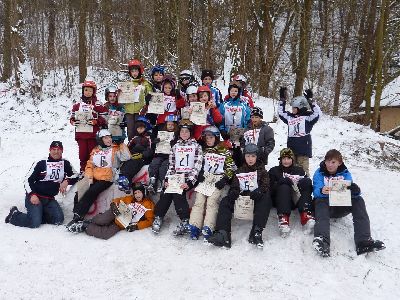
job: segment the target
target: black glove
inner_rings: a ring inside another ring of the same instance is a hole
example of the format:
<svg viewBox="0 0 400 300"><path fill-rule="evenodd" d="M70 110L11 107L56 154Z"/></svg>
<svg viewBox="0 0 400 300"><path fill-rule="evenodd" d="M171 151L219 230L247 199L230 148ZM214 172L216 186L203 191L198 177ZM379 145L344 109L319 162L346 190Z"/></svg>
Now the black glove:
<svg viewBox="0 0 400 300"><path fill-rule="evenodd" d="M135 153L142 153L145 149L145 147L141 145L137 144L139 145L135 145L132 149L132 152Z"/></svg>
<svg viewBox="0 0 400 300"><path fill-rule="evenodd" d="M129 224L125 229L127 230L125 231L132 232L138 229L138 228L137 224Z"/></svg>
<svg viewBox="0 0 400 300"><path fill-rule="evenodd" d="M145 102L147 106L148 106L152 96L150 93L146 95L145 98Z"/></svg>
<svg viewBox="0 0 400 300"><path fill-rule="evenodd" d="M250 194L251 194L249 190L245 190L247 191L242 191L241 194L243 196L250 196Z"/></svg>
<svg viewBox="0 0 400 300"><path fill-rule="evenodd" d="M225 177L223 177L218 181L215 183L215 187L219 190L223 189L229 182L229 179L228 178L224 176Z"/></svg>
<svg viewBox="0 0 400 300"><path fill-rule="evenodd" d="M198 182L203 182L205 179L204 175L204 171L203 170L199 172L197 179Z"/></svg>
<svg viewBox="0 0 400 300"><path fill-rule="evenodd" d="M358 185L354 183L350 183L352 184L347 188L350 189L352 197L353 196L358 196L361 192L361 191Z"/></svg>
<svg viewBox="0 0 400 300"><path fill-rule="evenodd" d="M160 142L160 138L156 138L153 140L154 141L152 142L156 144Z"/></svg>
<svg viewBox="0 0 400 300"><path fill-rule="evenodd" d="M257 189L256 189L250 193L251 200L252 199L256 201L260 199L261 199L261 198L263 194L259 189L258 187Z"/></svg>
<svg viewBox="0 0 400 300"><path fill-rule="evenodd" d="M291 179L287 177L284 177L280 179L278 183L279 185L286 184L290 186L294 185L293 184L292 180Z"/></svg>
<svg viewBox="0 0 400 300"><path fill-rule="evenodd" d="M193 188L194 186L192 182L190 181L186 181L184 182L188 185L188 189L185 191L187 191Z"/></svg>
<svg viewBox="0 0 400 300"><path fill-rule="evenodd" d="M117 203L111 202L110 207L111 211L115 216L119 216L121 214L116 204Z"/></svg>
<svg viewBox="0 0 400 300"><path fill-rule="evenodd" d="M280 100L285 100L286 102L287 98L287 87L280 87L279 94L280 96Z"/></svg>
<svg viewBox="0 0 400 300"><path fill-rule="evenodd" d="M120 125L119 126L122 128L126 127L127 126L126 122L122 122L118 124Z"/></svg>
<svg viewBox="0 0 400 300"><path fill-rule="evenodd" d="M236 192L234 192L230 191L226 197L230 202L234 202L239 196L240 195Z"/></svg>
<svg viewBox="0 0 400 300"><path fill-rule="evenodd" d="M313 93L311 89L306 89L308 90L305 90L303 94L306 99L310 102L310 101L313 97Z"/></svg>
<svg viewBox="0 0 400 300"><path fill-rule="evenodd" d="M226 131L222 130L221 129L220 133L222 137L224 140L228 140L230 137L228 133Z"/></svg>

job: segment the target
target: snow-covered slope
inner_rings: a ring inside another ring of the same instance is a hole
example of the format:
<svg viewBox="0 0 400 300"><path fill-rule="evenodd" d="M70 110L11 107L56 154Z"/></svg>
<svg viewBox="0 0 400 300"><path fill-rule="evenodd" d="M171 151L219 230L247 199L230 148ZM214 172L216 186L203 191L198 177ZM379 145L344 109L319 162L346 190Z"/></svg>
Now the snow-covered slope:
<svg viewBox="0 0 400 300"><path fill-rule="evenodd" d="M79 299L86 298L109 299L161 298L168 299L270 299L280 297L287 299L348 299L398 299L400 295L400 269L398 227L396 218L400 195L398 170L388 168L389 163L382 158L378 140L390 143L388 150L391 155L399 150L399 143L382 137L367 128L324 115L314 128L313 133L314 156L311 161L311 171L315 170L327 150L337 148L344 154L346 163L363 192L370 217L373 237L383 240L387 245L387 249L378 253L357 257L354 250L352 222L351 216L331 222L331 258L323 259L317 256L311 246L312 236L303 233L297 212L293 211L291 219L292 234L284 240L278 234L276 211L272 210L264 234L265 250L259 250L248 244L247 239L251 223L233 220L232 248L228 250L207 246L200 241L192 241L185 238L175 239L171 233L178 220L172 207L159 236L154 236L149 229L131 233L121 232L107 242L83 235L72 235L62 226L45 225L35 230L16 227L6 224L0 219L1 242L0 247L0 299ZM46 98L36 107L28 97L19 98L20 104L12 94L5 94L0 100L2 114L0 156L0 217L4 218L13 204L23 210L24 198L23 179L33 161L46 156L50 142L55 138L64 142L64 155L78 168L77 146L70 126L67 121L72 100L65 96ZM278 151L286 145L286 126L279 121L271 126L275 129L276 147L269 160L269 167L277 164ZM266 121L272 120L274 111L272 99L257 99L256 104L264 108ZM58 198L65 210L66 222L71 218L72 195Z"/></svg>

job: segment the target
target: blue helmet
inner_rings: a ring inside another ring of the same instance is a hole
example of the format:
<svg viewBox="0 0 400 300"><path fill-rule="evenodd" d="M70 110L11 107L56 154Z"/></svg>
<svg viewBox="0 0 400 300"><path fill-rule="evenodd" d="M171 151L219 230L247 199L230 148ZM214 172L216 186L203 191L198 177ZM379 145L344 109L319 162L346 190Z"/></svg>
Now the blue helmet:
<svg viewBox="0 0 400 300"><path fill-rule="evenodd" d="M154 66L151 70L151 77L153 77L153 75L157 72L161 73L163 76L165 73L165 67L163 66L158 65Z"/></svg>
<svg viewBox="0 0 400 300"><path fill-rule="evenodd" d="M148 131L152 129L152 126L150 122L147 118L143 116L139 116L135 122L135 123L139 123L138 122L144 123L145 127L146 127L146 131Z"/></svg>
<svg viewBox="0 0 400 300"><path fill-rule="evenodd" d="M165 122L177 122L179 121L179 117L176 115L167 115L165 119Z"/></svg>

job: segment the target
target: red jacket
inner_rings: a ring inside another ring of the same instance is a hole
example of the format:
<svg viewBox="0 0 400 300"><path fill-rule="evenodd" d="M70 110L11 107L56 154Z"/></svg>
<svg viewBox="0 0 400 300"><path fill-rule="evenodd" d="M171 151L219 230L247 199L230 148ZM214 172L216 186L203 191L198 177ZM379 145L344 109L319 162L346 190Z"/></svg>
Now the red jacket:
<svg viewBox="0 0 400 300"><path fill-rule="evenodd" d="M211 108L207 117L207 121L208 125L195 125L194 127L194 131L193 136L197 141L201 139L202 135L202 131L207 127L211 125L216 125L218 128L218 125L222 122L223 118L218 108L216 106L215 108ZM211 121L210 119L211 117Z"/></svg>

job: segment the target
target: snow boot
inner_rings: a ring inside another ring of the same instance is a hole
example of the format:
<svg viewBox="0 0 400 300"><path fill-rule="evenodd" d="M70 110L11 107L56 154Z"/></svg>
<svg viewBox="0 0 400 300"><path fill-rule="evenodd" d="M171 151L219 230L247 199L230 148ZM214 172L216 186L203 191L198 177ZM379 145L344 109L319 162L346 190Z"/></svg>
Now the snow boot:
<svg viewBox="0 0 400 300"><path fill-rule="evenodd" d="M158 180L157 188L156 192L159 193L161 193L163 189L164 185L164 181Z"/></svg>
<svg viewBox="0 0 400 300"><path fill-rule="evenodd" d="M203 226L202 230L202 234L204 238L204 242L208 242L208 239L212 236L212 232L211 228L207 226Z"/></svg>
<svg viewBox="0 0 400 300"><path fill-rule="evenodd" d="M92 221L86 220L82 221L79 221L73 224L69 227L69 231L73 233L80 233L85 232L88 226L91 222Z"/></svg>
<svg viewBox="0 0 400 300"><path fill-rule="evenodd" d="M315 237L312 244L317 253L323 257L329 257L330 255L330 246L326 239L324 237L320 236L316 237Z"/></svg>
<svg viewBox="0 0 400 300"><path fill-rule="evenodd" d="M15 213L19 212L18 208L16 206L12 206L10 209L9 213L5 219L5 223L10 223L11 220Z"/></svg>
<svg viewBox="0 0 400 300"><path fill-rule="evenodd" d="M188 225L190 229L190 239L194 240L198 240L199 236L200 236L200 232L201 232L199 228L193 225L190 224Z"/></svg>
<svg viewBox="0 0 400 300"><path fill-rule="evenodd" d="M208 242L214 245L214 246L221 247L231 248L231 233L224 230L218 230L220 231L215 231L211 237L209 237Z"/></svg>
<svg viewBox="0 0 400 300"><path fill-rule="evenodd" d="M131 190L131 185L127 177L123 175L119 175L118 182L118 189L126 193L127 194L129 194Z"/></svg>
<svg viewBox="0 0 400 300"><path fill-rule="evenodd" d="M289 221L289 215L287 214L281 214L279 215L278 216L278 225L281 237L285 238L286 237L288 236L290 232Z"/></svg>
<svg viewBox="0 0 400 300"><path fill-rule="evenodd" d="M303 230L309 234L313 232L314 227L315 223L315 219L309 211L304 211L300 213L300 217L301 225L303 226Z"/></svg>
<svg viewBox="0 0 400 300"><path fill-rule="evenodd" d="M75 225L74 224L80 221L83 221L83 217L79 216L78 214L74 213L74 217L73 218L66 226L67 230L71 232L75 232L73 231L72 231Z"/></svg>
<svg viewBox="0 0 400 300"><path fill-rule="evenodd" d="M257 226L253 226L253 227L250 233L248 241L250 242L248 243L254 244L259 248L263 248L264 242L263 244L262 235L263 228L261 228Z"/></svg>
<svg viewBox="0 0 400 300"><path fill-rule="evenodd" d="M183 219L177 226L175 230L173 231L173 235L176 236L181 236L187 233L190 233L189 222L189 220L187 219Z"/></svg>
<svg viewBox="0 0 400 300"><path fill-rule="evenodd" d="M155 218L152 224L152 231L157 234L159 233L163 222L163 219L161 217L157 216L155 216Z"/></svg>
<svg viewBox="0 0 400 300"><path fill-rule="evenodd" d="M357 243L356 248L357 255L360 255L366 253L382 250L386 248L385 244L381 241L377 240L374 240L371 238L368 240Z"/></svg>
<svg viewBox="0 0 400 300"><path fill-rule="evenodd" d="M155 177L151 177L149 180L149 185L148 183L147 190L148 192L153 194L155 193L155 189L156 179Z"/></svg>

